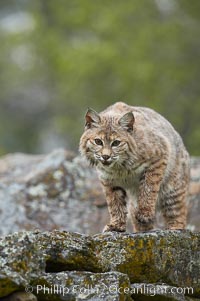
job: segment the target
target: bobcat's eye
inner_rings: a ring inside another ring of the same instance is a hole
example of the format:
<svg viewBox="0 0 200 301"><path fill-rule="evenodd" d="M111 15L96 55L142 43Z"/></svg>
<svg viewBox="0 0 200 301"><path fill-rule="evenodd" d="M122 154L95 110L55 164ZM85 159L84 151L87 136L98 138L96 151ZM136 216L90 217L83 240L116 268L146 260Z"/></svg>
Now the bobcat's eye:
<svg viewBox="0 0 200 301"><path fill-rule="evenodd" d="M111 146L114 147L119 146L121 142L122 141L116 140L112 142Z"/></svg>
<svg viewBox="0 0 200 301"><path fill-rule="evenodd" d="M103 144L102 140L97 138L97 139L94 140L96 145L103 145Z"/></svg>

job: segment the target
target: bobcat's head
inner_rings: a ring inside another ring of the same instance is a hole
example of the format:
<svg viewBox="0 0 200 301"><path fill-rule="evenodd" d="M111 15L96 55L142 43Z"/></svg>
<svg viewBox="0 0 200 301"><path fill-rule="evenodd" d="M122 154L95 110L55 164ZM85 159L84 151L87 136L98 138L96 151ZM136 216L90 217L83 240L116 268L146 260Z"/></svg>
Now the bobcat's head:
<svg viewBox="0 0 200 301"><path fill-rule="evenodd" d="M130 139L131 134L133 130L134 116L132 112L128 112L122 116L105 114L100 114L89 108L84 118L86 122L85 127L85 131L82 136L80 140L80 150L81 154L85 156L90 163L99 167L105 167L110 168L115 165L122 166L120 167L126 166L126 162L129 158L131 150Z"/></svg>

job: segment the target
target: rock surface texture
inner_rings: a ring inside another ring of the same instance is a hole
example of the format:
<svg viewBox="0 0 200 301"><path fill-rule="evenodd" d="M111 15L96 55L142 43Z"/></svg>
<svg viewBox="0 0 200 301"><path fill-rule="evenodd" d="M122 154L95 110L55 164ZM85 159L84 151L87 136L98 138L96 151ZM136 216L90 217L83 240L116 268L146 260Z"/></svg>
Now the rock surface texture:
<svg viewBox="0 0 200 301"><path fill-rule="evenodd" d="M40 229L41 230L50 230L57 229L88 234L93 234L101 232L108 219L108 214L107 207L103 193L94 168L90 168L85 161L62 149L53 152L47 155L37 155L13 154L5 156L0 159L0 235L6 235L15 231ZM200 230L200 158L191 158L191 180L190 191L188 199L189 214L188 219L188 229L195 230ZM162 224L160 216L158 214L158 223L162 229ZM129 231L133 231L130 226Z"/></svg>
<svg viewBox="0 0 200 301"><path fill-rule="evenodd" d="M0 297L9 300L9 295L14 296L16 291L21 291L27 299L15 299L18 300L37 300L53 300L150 300L155 300L188 300L200 297L200 233L187 231L154 231L146 233L132 234L106 233L92 236L55 230L51 232L20 232L3 237L0 241ZM25 289L29 294L24 293Z"/></svg>

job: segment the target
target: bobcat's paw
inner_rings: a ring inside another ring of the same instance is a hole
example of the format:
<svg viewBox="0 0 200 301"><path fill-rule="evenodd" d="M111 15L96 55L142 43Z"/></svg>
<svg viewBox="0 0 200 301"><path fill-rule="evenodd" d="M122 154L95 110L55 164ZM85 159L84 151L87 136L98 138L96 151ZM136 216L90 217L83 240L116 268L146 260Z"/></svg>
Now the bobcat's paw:
<svg viewBox="0 0 200 301"><path fill-rule="evenodd" d="M168 224L166 228L168 230L184 230L185 228L185 223L176 223L174 224Z"/></svg>
<svg viewBox="0 0 200 301"><path fill-rule="evenodd" d="M147 210L146 211L145 208L137 211L135 215L136 223L136 227L137 231L147 231L153 229L155 220L155 216L151 211Z"/></svg>
<svg viewBox="0 0 200 301"><path fill-rule="evenodd" d="M103 230L103 233L108 232L114 232L112 231L117 232L125 232L126 230L126 226L124 225L115 225L109 224L105 226Z"/></svg>

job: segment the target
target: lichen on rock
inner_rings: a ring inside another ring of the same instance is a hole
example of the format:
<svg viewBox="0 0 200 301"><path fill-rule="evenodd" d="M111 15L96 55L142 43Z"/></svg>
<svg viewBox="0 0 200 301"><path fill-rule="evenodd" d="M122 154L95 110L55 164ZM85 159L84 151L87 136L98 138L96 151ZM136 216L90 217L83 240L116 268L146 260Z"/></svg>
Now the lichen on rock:
<svg viewBox="0 0 200 301"><path fill-rule="evenodd" d="M95 289L114 285L120 289L120 293L116 292L116 299L109 299L112 294L108 289L105 296L96 294L96 299L91 299L84 293L81 298L79 292L74 292L69 295L71 299L61 299L64 300L131 300L129 289L131 284L138 283L153 283L151 284L164 283L176 287L192 287L194 296L200 296L200 233L193 233L189 231L155 231L144 233L132 234L108 233L91 236L74 233L58 231L46 232L35 231L33 232L24 232L6 236L0 240L0 267L1 271L0 286L0 297L3 297L15 291L24 289L27 285L31 285L35 294L39 300L53 300L43 294L41 289L40 294L36 291L38 286L46 285L47 289L55 284L65 286L67 290L72 290L73 286L83 287L87 284L93 285ZM52 294L55 300L61 300L59 296ZM123 292L126 287L126 293Z"/></svg>

